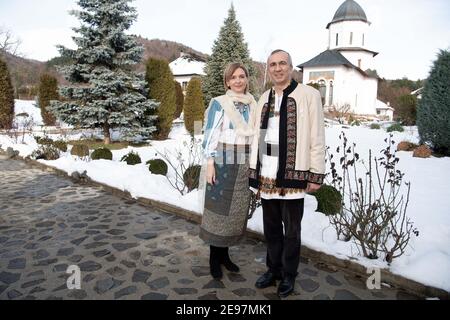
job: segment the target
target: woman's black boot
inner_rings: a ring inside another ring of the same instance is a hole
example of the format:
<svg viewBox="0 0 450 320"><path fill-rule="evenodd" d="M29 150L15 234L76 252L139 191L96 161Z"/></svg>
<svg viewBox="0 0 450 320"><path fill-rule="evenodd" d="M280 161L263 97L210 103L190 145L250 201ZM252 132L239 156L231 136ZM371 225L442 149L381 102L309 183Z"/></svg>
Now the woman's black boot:
<svg viewBox="0 0 450 320"><path fill-rule="evenodd" d="M220 263L221 263L221 248L213 246L210 246L210 257L209 261L210 265L210 270L211 276L215 279L219 280L222 278L223 274L222 272Z"/></svg>
<svg viewBox="0 0 450 320"><path fill-rule="evenodd" d="M231 261L229 254L229 248L227 247L223 248L219 248L222 250L222 256L221 254L222 259L221 262L225 267L228 271L235 272L239 272L240 270L238 266Z"/></svg>

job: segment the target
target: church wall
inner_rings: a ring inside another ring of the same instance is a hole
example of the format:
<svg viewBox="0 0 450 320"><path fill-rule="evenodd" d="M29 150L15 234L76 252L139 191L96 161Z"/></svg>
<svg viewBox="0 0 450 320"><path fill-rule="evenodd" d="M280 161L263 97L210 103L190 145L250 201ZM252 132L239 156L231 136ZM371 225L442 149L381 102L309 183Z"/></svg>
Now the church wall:
<svg viewBox="0 0 450 320"><path fill-rule="evenodd" d="M375 103L376 105L377 89L377 80L372 78L367 78L361 75L360 73L353 69L342 70L338 75L343 80L338 82L338 84L343 86L335 89L340 92L338 101L342 104L350 104L353 112L357 114L376 114Z"/></svg>
<svg viewBox="0 0 450 320"><path fill-rule="evenodd" d="M334 102L336 90L335 91L334 87L336 80L336 67L318 67L316 68L305 68L303 74L303 84L307 84L311 82L315 83L319 83L321 80L324 81L326 86L324 106L330 106L330 84L333 83L333 98L331 98Z"/></svg>
<svg viewBox="0 0 450 320"><path fill-rule="evenodd" d="M368 29L369 25L367 23L360 21L344 21L331 24L329 28L329 49L335 49L341 47L357 47L368 48ZM336 33L340 34L339 35L339 42L336 47ZM352 45L350 42L351 32L353 33ZM363 33L364 35L364 46L363 43Z"/></svg>
<svg viewBox="0 0 450 320"><path fill-rule="evenodd" d="M340 51L341 54L354 65L358 67L359 67L359 63L358 60L361 59L361 61L360 68L364 71L368 69L375 69L374 64L374 59L373 54L363 51Z"/></svg>
<svg viewBox="0 0 450 320"><path fill-rule="evenodd" d="M324 107L332 106L339 107L349 104L353 112L357 114L377 114L375 109L378 83L376 79L364 77L356 70L340 66L326 68L322 67L312 68L305 68L303 75L303 83L307 84L311 82L318 83L322 80L325 81L326 87L325 100ZM333 93L332 102L330 105L330 86L331 82L333 86Z"/></svg>

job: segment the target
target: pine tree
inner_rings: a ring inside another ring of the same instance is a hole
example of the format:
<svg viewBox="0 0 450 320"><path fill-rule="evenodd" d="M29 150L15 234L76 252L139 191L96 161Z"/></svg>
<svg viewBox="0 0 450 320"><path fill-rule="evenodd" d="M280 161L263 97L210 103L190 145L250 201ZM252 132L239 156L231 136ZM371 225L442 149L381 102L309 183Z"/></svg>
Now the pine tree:
<svg viewBox="0 0 450 320"><path fill-rule="evenodd" d="M170 132L176 109L176 100L174 79L167 61L153 58L149 58L146 67L146 78L149 88L149 98L160 102L160 105L157 109L155 114L158 116L156 123L157 130L155 135L156 135L158 139L166 139Z"/></svg>
<svg viewBox="0 0 450 320"><path fill-rule="evenodd" d="M227 65L232 62L239 62L244 64L247 68L250 74L250 92L254 94L258 94L256 85L255 74L255 69L249 55L248 45L244 41L244 37L239 23L236 19L236 15L233 4L228 12L228 16L225 20L218 37L215 41L212 50L212 54L208 59L205 68L206 75L203 81L203 93L207 102L216 96L223 95L225 91L223 84L223 74Z"/></svg>
<svg viewBox="0 0 450 320"><path fill-rule="evenodd" d="M0 59L0 129L11 129L12 127L14 116L14 90L12 85L9 71L7 65L4 61Z"/></svg>
<svg viewBox="0 0 450 320"><path fill-rule="evenodd" d="M425 84L421 99L417 109L417 125L422 142L430 143L435 151L445 155L450 156L450 84L450 51L445 50L441 50L436 61L434 63L429 76Z"/></svg>
<svg viewBox="0 0 450 320"><path fill-rule="evenodd" d="M176 101L176 110L174 116L175 119L180 117L181 114L183 110L184 101L184 97L181 85L180 84L178 81L174 80L175 87Z"/></svg>
<svg viewBox="0 0 450 320"><path fill-rule="evenodd" d="M56 121L54 115L46 109L50 106L50 101L59 99L57 79L49 74L43 74L40 78L39 86L38 91L38 104L40 108L43 121L46 126L54 126Z"/></svg>
<svg viewBox="0 0 450 320"><path fill-rule="evenodd" d="M184 119L185 127L190 134L194 136L195 126L195 122L200 122L199 128L201 128L204 116L204 111L205 109L203 96L201 88L201 81L198 77L194 77L189 81L186 92L186 96L184 100Z"/></svg>
<svg viewBox="0 0 450 320"><path fill-rule="evenodd" d="M74 10L70 12L81 21L81 27L72 29L79 35L73 38L78 47L76 51L59 46L60 56L71 63L58 68L72 84L70 86L62 88L60 93L65 97L65 101L52 103L49 110L66 123L83 128L103 128L104 144L111 144L111 129L121 129L124 135L139 134L143 136L147 136L156 129L151 125L156 116L145 117L145 112L156 107L156 102L146 99L145 80L138 76L132 71L132 67L141 61L143 50L138 44L135 36L125 34L137 17L136 9L128 5L132 0L78 0L77 3L81 10Z"/></svg>

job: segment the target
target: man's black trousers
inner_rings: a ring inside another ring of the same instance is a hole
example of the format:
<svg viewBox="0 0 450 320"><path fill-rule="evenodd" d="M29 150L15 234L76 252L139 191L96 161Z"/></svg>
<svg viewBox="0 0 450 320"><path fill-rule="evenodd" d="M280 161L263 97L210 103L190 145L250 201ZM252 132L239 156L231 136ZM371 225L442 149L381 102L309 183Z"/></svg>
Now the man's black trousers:
<svg viewBox="0 0 450 320"><path fill-rule="evenodd" d="M267 244L267 254L266 263L269 271L284 276L296 277L299 264L301 240L301 221L303 216L304 206L304 199L285 200L275 199L270 200L262 199L264 229L264 233Z"/></svg>

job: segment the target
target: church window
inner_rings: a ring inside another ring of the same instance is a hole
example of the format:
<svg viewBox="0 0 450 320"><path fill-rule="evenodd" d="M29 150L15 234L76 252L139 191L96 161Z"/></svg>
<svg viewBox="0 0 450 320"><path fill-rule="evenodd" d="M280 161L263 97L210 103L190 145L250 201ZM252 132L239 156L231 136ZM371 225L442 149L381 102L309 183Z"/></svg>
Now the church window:
<svg viewBox="0 0 450 320"><path fill-rule="evenodd" d="M336 34L336 46L338 46L339 41L339 37L338 36L340 35Z"/></svg>
<svg viewBox="0 0 450 320"><path fill-rule="evenodd" d="M320 80L319 83L319 90L322 100L322 105L325 105L326 91L326 85L325 80Z"/></svg>
<svg viewBox="0 0 450 320"><path fill-rule="evenodd" d="M328 105L330 106L333 105L333 92L334 86L333 88L333 83L334 82L330 81L329 94L329 101Z"/></svg>
<svg viewBox="0 0 450 320"><path fill-rule="evenodd" d="M361 68L361 59L358 59L358 68Z"/></svg>
<svg viewBox="0 0 450 320"><path fill-rule="evenodd" d="M353 32L350 32L350 45L352 45L353 39Z"/></svg>
<svg viewBox="0 0 450 320"><path fill-rule="evenodd" d="M365 44L365 36L363 33L362 38L362 46L366 45Z"/></svg>

